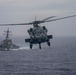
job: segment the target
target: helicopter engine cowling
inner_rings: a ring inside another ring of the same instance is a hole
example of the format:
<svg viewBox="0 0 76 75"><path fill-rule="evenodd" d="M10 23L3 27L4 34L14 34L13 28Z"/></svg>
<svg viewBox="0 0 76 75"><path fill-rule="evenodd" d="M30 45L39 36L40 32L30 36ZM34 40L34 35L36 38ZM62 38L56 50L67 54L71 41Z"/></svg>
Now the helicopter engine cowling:
<svg viewBox="0 0 76 75"><path fill-rule="evenodd" d="M48 32L46 27L45 26L41 27L44 28L42 29L46 31L46 34Z"/></svg>
<svg viewBox="0 0 76 75"><path fill-rule="evenodd" d="M33 28L30 28L28 31L29 34L32 39L34 37Z"/></svg>

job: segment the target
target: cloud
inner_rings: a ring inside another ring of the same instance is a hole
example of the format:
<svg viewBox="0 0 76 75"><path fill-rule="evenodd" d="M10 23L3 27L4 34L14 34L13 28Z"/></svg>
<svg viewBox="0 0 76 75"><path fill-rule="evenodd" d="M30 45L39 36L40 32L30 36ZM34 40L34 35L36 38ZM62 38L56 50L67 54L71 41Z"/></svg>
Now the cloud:
<svg viewBox="0 0 76 75"><path fill-rule="evenodd" d="M47 10L45 11L52 10L62 10L60 11L65 10L63 11L67 10L65 11L70 10L75 10L76 2L75 0L70 1L68 0L46 0L48 1L42 0L0 0L0 10L1 8L0 12L26 12L30 11L28 12L33 11L43 11Z"/></svg>

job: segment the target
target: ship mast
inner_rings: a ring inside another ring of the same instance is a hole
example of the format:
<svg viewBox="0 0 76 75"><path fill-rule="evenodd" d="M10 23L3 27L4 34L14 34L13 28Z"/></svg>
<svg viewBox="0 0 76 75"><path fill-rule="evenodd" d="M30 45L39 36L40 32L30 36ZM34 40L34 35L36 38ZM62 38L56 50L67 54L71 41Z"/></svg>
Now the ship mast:
<svg viewBox="0 0 76 75"><path fill-rule="evenodd" d="M8 27L7 31L3 31L7 34L2 34L5 35L6 35L6 39L9 39L9 36L13 34L9 34L12 32L8 30L10 29Z"/></svg>

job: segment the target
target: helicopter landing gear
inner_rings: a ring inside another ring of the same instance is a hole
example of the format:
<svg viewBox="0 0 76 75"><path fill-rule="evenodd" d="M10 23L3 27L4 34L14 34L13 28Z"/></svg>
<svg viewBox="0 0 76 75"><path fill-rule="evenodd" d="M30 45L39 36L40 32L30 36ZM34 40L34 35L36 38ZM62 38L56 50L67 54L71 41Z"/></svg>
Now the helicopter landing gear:
<svg viewBox="0 0 76 75"><path fill-rule="evenodd" d="M41 44L39 42L39 49L41 49Z"/></svg>
<svg viewBox="0 0 76 75"><path fill-rule="evenodd" d="M47 42L48 46L50 46L50 41Z"/></svg>
<svg viewBox="0 0 76 75"><path fill-rule="evenodd" d="M33 45L34 44L30 44L30 49L32 49Z"/></svg>

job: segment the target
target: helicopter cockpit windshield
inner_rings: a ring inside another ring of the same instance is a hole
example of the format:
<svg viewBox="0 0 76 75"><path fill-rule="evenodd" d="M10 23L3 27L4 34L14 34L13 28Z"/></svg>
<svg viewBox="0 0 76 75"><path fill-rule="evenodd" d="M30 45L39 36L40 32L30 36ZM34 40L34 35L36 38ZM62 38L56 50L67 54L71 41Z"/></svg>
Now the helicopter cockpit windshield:
<svg viewBox="0 0 76 75"><path fill-rule="evenodd" d="M47 30L46 28L45 30L43 26L43 28L39 26L32 28L29 29L31 30L28 30L28 32L31 38L39 38L44 36L48 34L46 34Z"/></svg>

